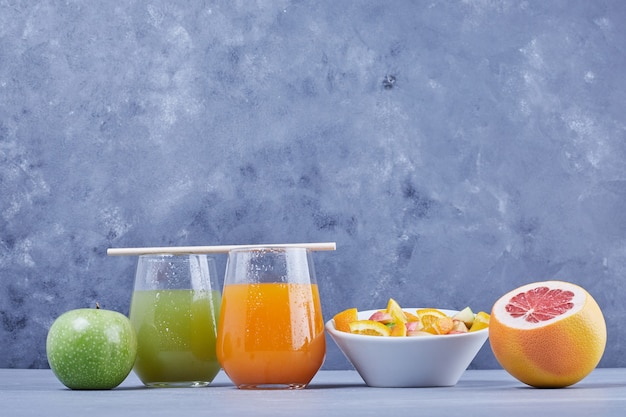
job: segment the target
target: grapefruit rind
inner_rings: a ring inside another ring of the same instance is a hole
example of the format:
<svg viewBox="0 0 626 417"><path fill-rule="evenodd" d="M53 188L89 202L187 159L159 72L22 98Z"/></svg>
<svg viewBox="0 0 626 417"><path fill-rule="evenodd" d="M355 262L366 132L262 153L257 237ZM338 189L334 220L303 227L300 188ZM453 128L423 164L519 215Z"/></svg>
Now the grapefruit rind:
<svg viewBox="0 0 626 417"><path fill-rule="evenodd" d="M489 327L489 340L494 355L502 367L521 382L534 387L543 388L558 388L573 385L587 376L598 364L603 354L606 343L606 325L599 305L587 291L574 284L558 281L543 282L528 284L506 294L493 305ZM503 307L515 295L539 286L544 286L572 291L574 307L557 318L538 323L530 324L517 318L513 319Z"/></svg>

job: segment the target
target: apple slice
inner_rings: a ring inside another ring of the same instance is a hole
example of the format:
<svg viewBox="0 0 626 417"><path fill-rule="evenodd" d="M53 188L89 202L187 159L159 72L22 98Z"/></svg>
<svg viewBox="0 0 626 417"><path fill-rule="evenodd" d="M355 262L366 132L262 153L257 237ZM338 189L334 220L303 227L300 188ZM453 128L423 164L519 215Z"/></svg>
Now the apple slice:
<svg viewBox="0 0 626 417"><path fill-rule="evenodd" d="M463 321L453 319L453 327L449 334L453 334L466 333L470 330L468 328Z"/></svg>
<svg viewBox="0 0 626 417"><path fill-rule="evenodd" d="M377 321L382 323L385 324L389 324L394 322L394 320L391 314L386 312L387 311L376 311L376 312L372 314L369 318L369 320Z"/></svg>
<svg viewBox="0 0 626 417"><path fill-rule="evenodd" d="M474 314L470 307L468 306L456 313L452 318L454 320L462 321L468 329L471 328L472 324L473 324L475 315Z"/></svg>

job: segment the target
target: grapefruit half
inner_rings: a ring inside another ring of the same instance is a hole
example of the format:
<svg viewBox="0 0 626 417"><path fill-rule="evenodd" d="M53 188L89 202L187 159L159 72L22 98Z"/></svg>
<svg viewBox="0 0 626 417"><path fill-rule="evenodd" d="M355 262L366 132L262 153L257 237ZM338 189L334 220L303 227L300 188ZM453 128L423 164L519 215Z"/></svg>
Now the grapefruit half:
<svg viewBox="0 0 626 417"><path fill-rule="evenodd" d="M590 373L598 364L604 352L607 337L605 320L598 304L588 292L578 285L561 281L546 281L527 284L509 292L496 301L492 309L489 330L490 345L497 360L506 371L525 384L540 388L559 388L577 383Z"/></svg>

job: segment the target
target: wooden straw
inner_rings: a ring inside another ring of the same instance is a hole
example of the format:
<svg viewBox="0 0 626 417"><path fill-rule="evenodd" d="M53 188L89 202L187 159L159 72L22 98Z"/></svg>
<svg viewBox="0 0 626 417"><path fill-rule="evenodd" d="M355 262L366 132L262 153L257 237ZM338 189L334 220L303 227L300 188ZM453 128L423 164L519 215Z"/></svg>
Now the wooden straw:
<svg viewBox="0 0 626 417"><path fill-rule="evenodd" d="M207 246L189 246L167 247L148 247L126 248L111 248L107 249L107 255L112 256L131 256L155 254L169 254L173 255L196 254L214 254L227 253L231 250L236 249L275 248L304 248L313 251L332 251L336 250L336 242L322 242L320 243L304 243L282 244L229 245Z"/></svg>

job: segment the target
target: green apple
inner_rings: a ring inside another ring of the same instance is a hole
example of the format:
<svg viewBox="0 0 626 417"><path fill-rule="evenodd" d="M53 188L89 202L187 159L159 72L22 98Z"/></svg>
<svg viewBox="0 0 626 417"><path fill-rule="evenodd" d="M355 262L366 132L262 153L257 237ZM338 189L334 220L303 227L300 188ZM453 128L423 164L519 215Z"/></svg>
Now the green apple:
<svg viewBox="0 0 626 417"><path fill-rule="evenodd" d="M452 318L453 320L457 320L463 322L468 329L472 326L475 316L475 315L469 306L468 306L456 313Z"/></svg>
<svg viewBox="0 0 626 417"><path fill-rule="evenodd" d="M95 309L76 309L64 313L54 321L48 332L46 344L48 362L56 377L66 386L71 389L111 389L121 384L131 371L135 362L137 347L136 336L129 319L119 312L101 309L97 305Z"/></svg>

